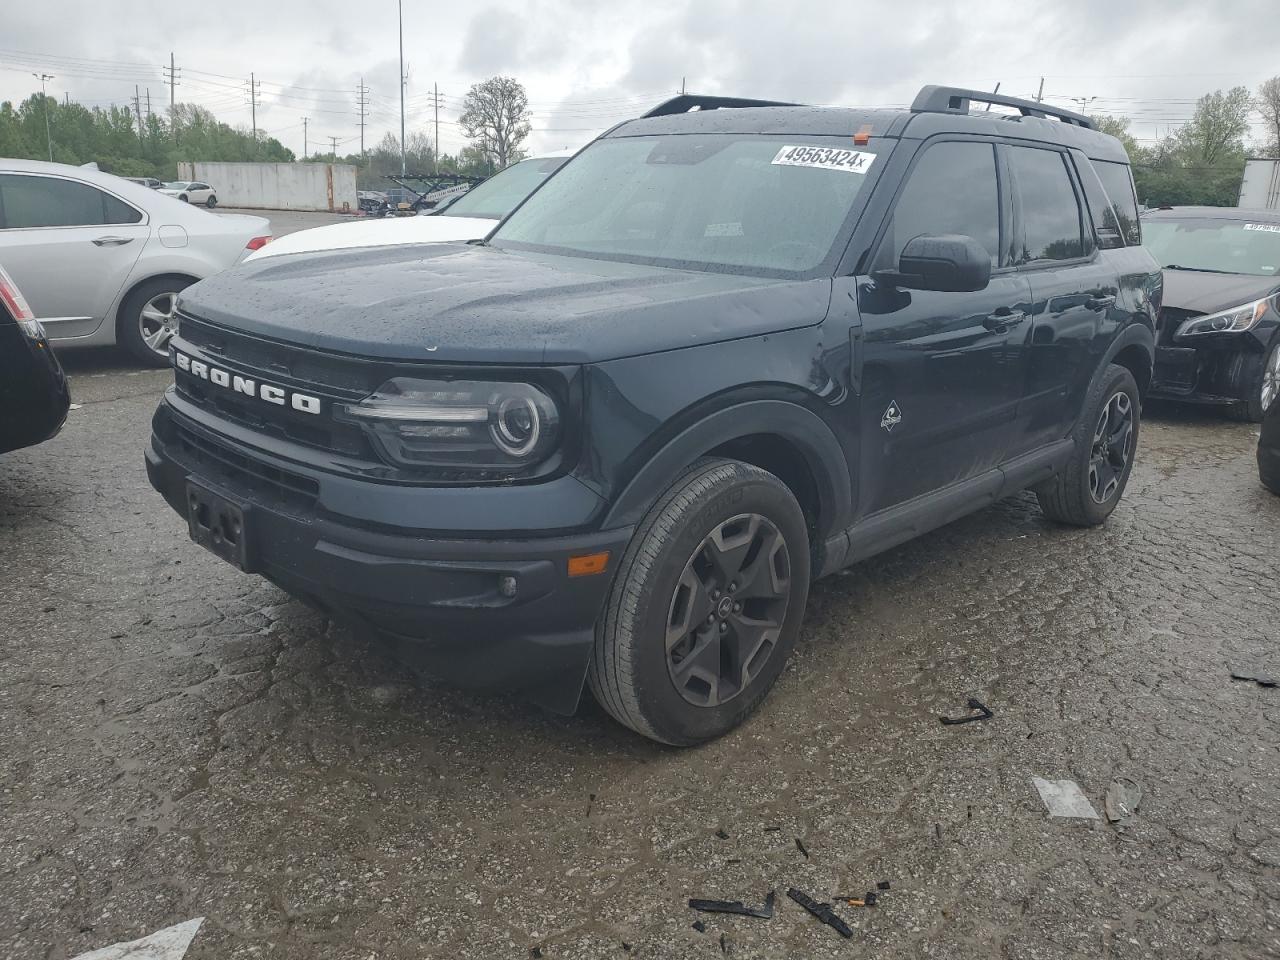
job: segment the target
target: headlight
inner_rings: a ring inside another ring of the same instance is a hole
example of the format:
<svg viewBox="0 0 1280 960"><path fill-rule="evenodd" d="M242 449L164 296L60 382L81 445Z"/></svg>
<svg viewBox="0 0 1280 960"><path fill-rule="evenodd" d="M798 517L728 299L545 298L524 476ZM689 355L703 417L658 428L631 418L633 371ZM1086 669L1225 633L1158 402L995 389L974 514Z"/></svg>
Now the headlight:
<svg viewBox="0 0 1280 960"><path fill-rule="evenodd" d="M1175 332L1175 339L1205 334L1228 332L1243 332L1252 329L1264 315L1271 298L1265 298L1226 310L1184 321Z"/></svg>
<svg viewBox="0 0 1280 960"><path fill-rule="evenodd" d="M547 459L558 447L561 420L556 403L545 391L528 383L477 381L430 381L411 378L393 378L360 403L339 405L334 411L337 418L362 425L386 460L405 467L428 468L452 467L502 471L507 475L526 473Z"/></svg>

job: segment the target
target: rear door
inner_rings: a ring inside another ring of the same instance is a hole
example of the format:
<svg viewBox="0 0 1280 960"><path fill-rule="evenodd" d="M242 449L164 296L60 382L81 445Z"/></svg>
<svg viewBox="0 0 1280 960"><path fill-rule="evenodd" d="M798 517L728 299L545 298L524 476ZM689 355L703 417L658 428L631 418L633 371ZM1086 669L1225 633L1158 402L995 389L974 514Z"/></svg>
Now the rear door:
<svg viewBox="0 0 1280 960"><path fill-rule="evenodd" d="M949 139L927 143L917 155L896 198L873 259L873 270L895 268L905 242L919 235L964 234L978 241L992 256L992 276L985 290L961 293L900 289L866 279L859 282L863 367L861 498L869 514L993 469L1005 456L1025 380L1025 347L1030 328L1028 280L1009 262L1009 194L993 142L975 139Z"/></svg>
<svg viewBox="0 0 1280 960"><path fill-rule="evenodd" d="M1011 455L1027 452L1069 435L1080 412L1098 359L1098 346L1108 331L1113 332L1124 319L1124 310L1116 304L1120 285L1114 268L1100 255L1076 174L1065 150L1044 146L1002 145L1013 183L1015 256L1018 271L1029 282L1033 307L1025 395L1019 409L1017 437Z"/></svg>
<svg viewBox="0 0 1280 960"><path fill-rule="evenodd" d="M53 339L88 335L100 325L124 285L147 240L150 231L143 212L99 187L66 177L11 172L0 174L0 259Z"/></svg>

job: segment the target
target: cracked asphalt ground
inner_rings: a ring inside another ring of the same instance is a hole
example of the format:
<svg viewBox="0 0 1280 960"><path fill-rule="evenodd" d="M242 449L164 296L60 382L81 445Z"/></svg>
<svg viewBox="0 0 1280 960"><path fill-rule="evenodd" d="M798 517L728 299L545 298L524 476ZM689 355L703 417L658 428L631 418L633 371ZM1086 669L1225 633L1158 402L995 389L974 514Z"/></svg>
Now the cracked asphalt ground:
<svg viewBox="0 0 1280 960"><path fill-rule="evenodd" d="M566 720L514 700L471 696L415 675L403 659L204 553L146 483L141 452L166 372L134 372L112 354L69 357L77 409L56 441L0 460L0 958L65 958L197 916L207 917L189 958L715 958L1252 958L1280 956L1280 691L1229 680L1230 668L1253 662L1280 674L1277 568L1280 504L1255 479L1255 428L1194 414L1150 410L1129 495L1105 529L1082 531L1047 524L1028 495L1003 503L817 585L794 660L761 710L740 731L699 750L664 749L620 729L591 704ZM1049 819L1029 781L1074 778L1099 810L1109 780L1126 775L1146 791L1135 827L1122 836L1106 823ZM818 897L867 891L882 879L893 884L876 908L839 908L856 933L846 942L784 896L792 884ZM780 892L772 921L703 915L707 932L694 931L688 896L761 901L772 887ZM996 711L989 722L944 728L936 717L961 712L972 695Z"/></svg>

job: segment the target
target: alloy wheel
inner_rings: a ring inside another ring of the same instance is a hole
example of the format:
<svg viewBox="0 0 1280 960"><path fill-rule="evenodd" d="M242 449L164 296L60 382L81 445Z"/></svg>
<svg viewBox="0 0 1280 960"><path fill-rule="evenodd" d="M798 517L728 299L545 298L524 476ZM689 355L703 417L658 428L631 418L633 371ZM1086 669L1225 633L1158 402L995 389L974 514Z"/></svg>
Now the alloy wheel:
<svg viewBox="0 0 1280 960"><path fill-rule="evenodd" d="M158 355L167 357L169 341L177 331L176 306L177 292L166 292L154 296L143 305L139 315L139 329L142 340L152 351Z"/></svg>
<svg viewBox="0 0 1280 960"><path fill-rule="evenodd" d="M778 643L791 597L791 561L785 539L774 522L759 514L741 514L719 524L702 541L684 567L670 604L665 637L669 677L682 697L692 705L717 707L737 697L763 669Z"/></svg>
<svg viewBox="0 0 1280 960"><path fill-rule="evenodd" d="M1261 410L1267 411L1280 395L1280 344L1273 348L1263 373L1261 389Z"/></svg>
<svg viewBox="0 0 1280 960"><path fill-rule="evenodd" d="M1134 414L1132 400L1128 394L1122 391L1113 395L1104 408L1097 425L1093 439L1089 468L1089 484L1090 494L1096 503L1103 504L1116 494L1122 480L1131 455L1134 429Z"/></svg>

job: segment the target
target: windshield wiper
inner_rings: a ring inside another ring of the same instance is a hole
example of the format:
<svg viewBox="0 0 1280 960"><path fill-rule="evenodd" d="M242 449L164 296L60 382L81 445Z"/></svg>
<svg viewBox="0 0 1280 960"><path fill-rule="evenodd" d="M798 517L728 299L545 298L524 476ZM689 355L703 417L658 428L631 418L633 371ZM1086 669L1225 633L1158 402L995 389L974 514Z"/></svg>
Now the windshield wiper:
<svg viewBox="0 0 1280 960"><path fill-rule="evenodd" d="M1192 272L1204 272L1220 274L1234 274L1237 272L1201 267L1191 267L1174 264L1166 264L1162 269L1167 269Z"/></svg>

